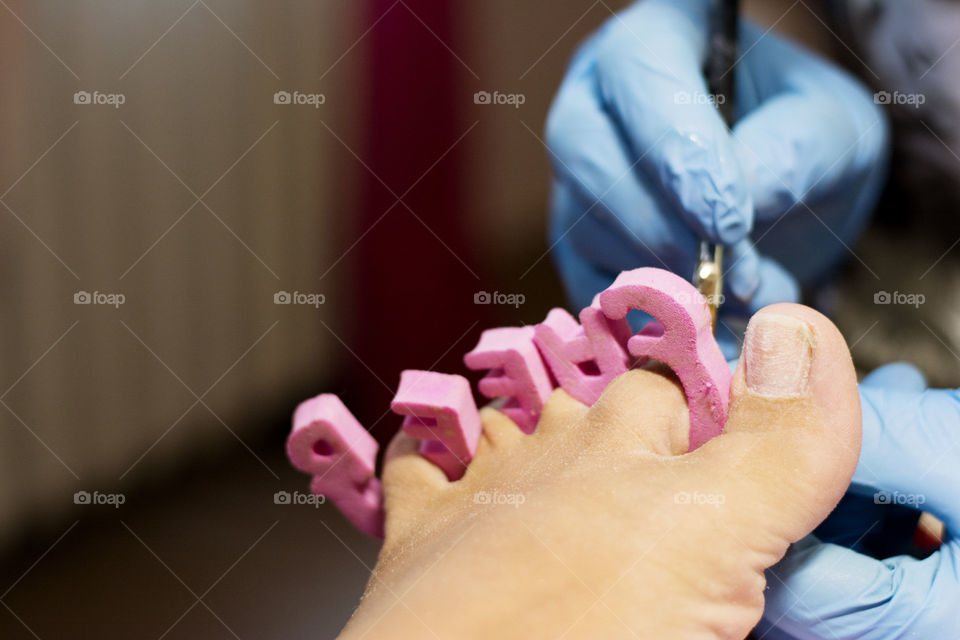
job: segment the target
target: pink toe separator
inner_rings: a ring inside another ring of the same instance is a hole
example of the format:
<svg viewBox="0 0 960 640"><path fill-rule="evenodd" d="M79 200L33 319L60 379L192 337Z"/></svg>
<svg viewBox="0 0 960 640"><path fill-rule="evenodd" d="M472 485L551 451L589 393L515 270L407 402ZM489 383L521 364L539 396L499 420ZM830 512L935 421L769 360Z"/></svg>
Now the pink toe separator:
<svg viewBox="0 0 960 640"><path fill-rule="evenodd" d="M630 354L639 357L649 357L668 365L680 379L688 400L690 421L690 452L721 433L727 415L732 374L712 334L711 315L705 300L692 284L672 273L656 268L640 268L621 273L610 287L599 295L600 305L607 318L623 319L632 308L644 311L657 318L659 324L651 323L638 334L630 338L627 344Z"/></svg>
<svg viewBox="0 0 960 640"><path fill-rule="evenodd" d="M580 324L565 310L557 308L551 310L544 322L535 327L535 342L540 352L560 386L572 397L591 406L600 396L607 384L630 367L631 359L625 348L631 332L626 319L611 319L605 316L601 309L598 298L594 298L593 304L580 312Z"/></svg>
<svg viewBox="0 0 960 640"><path fill-rule="evenodd" d="M472 395L469 381L462 376L415 370L404 370L401 375L400 386L391 404L391 409L396 413L405 417L402 428L407 435L423 440L420 450L421 455L441 468L450 480L456 480L462 477L468 464L475 454L481 431L480 417Z"/></svg>
<svg viewBox="0 0 960 640"><path fill-rule="evenodd" d="M527 326L490 329L483 332L479 342L473 350L464 356L465 365L472 370L490 369L489 373L478 384L480 392L487 398L508 397L501 411L513 420L522 431L529 434L535 430L541 410L553 389L549 374L534 343L534 328Z"/></svg>
<svg viewBox="0 0 960 640"><path fill-rule="evenodd" d="M327 496L353 524L366 533L377 538L383 538L382 487L375 475L375 460L379 445L356 419L336 395L322 394L300 404L294 414L292 431L287 441L287 454L294 467L313 476L311 483L311 492Z"/></svg>

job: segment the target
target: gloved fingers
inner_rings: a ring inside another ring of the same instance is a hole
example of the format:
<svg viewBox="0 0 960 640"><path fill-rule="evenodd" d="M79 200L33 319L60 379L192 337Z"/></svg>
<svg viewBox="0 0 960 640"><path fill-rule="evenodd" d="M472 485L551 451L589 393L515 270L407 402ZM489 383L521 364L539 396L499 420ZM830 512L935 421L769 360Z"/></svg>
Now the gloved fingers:
<svg viewBox="0 0 960 640"><path fill-rule="evenodd" d="M647 264L663 266L651 253L629 244L623 233L614 233L587 216L579 220L572 228L563 222L568 213L554 213L550 221L551 253L573 306L578 309L589 305L595 295L609 286L620 271ZM744 303L733 304L725 300L715 335L725 356L729 359L738 357L742 346L743 334L750 312ZM551 192L551 208L556 212L583 212L583 204L567 184L554 180ZM634 312L628 317L634 330L638 331L652 318L639 312ZM688 268L680 272L693 272L693 256L684 255L680 258Z"/></svg>
<svg viewBox="0 0 960 640"><path fill-rule="evenodd" d="M795 278L777 262L769 257L761 255L759 267L760 278L758 287L750 301L749 311L752 314L769 305L784 302L800 303L801 294L800 289Z"/></svg>
<svg viewBox="0 0 960 640"><path fill-rule="evenodd" d="M731 247L727 247L724 254L723 275L725 287L740 301L747 302L751 299L759 286L760 280L760 255L750 238L744 238Z"/></svg>
<svg viewBox="0 0 960 640"><path fill-rule="evenodd" d="M872 495L877 503L903 505L930 512L944 522L949 531L960 531L960 506L956 498L956 487L960 485L960 393L955 390L902 390L867 386L860 389L863 418L863 445L860 459L850 491L862 495Z"/></svg>
<svg viewBox="0 0 960 640"><path fill-rule="evenodd" d="M821 197L863 179L879 165L885 165L889 136L883 112L869 91L851 76L800 47L750 25L744 25L742 48L750 52L748 64L752 81L766 83L760 92L761 102L739 120L734 128L736 154L750 188L757 221L771 221L782 215L802 201L816 202Z"/></svg>
<svg viewBox="0 0 960 640"><path fill-rule="evenodd" d="M879 367L868 374L860 383L861 388L866 387L900 389L906 391L912 391L921 392L927 388L926 378L921 371L911 364L906 362L894 362Z"/></svg>
<svg viewBox="0 0 960 640"><path fill-rule="evenodd" d="M725 286L736 299L723 301L729 308L749 317L763 307L780 302L799 302L800 296L799 286L794 277L790 274L773 259L760 255L752 239L746 238L726 249L723 266Z"/></svg>
<svg viewBox="0 0 960 640"><path fill-rule="evenodd" d="M590 305L594 296L609 287L616 277L616 273L608 273L598 269L574 250L568 237L558 239L551 252L555 263L559 271L569 299L576 311Z"/></svg>
<svg viewBox="0 0 960 640"><path fill-rule="evenodd" d="M960 617L955 613L958 593L958 548L951 543L922 561L904 555L879 561L836 545L820 543L815 537L809 536L791 547L783 559L767 571L768 588L760 638L888 640L892 638L945 638L960 637Z"/></svg>
<svg viewBox="0 0 960 640"><path fill-rule="evenodd" d="M905 505L891 504L892 500L877 501L877 497L886 497L873 488L859 487L843 498L838 506L814 533L823 541L836 543L878 557L884 557L906 553L910 548L919 513ZM922 392L927 387L923 375L914 367L906 363L892 363L875 369L860 382L861 391L868 388Z"/></svg>
<svg viewBox="0 0 960 640"><path fill-rule="evenodd" d="M553 218L570 218L570 224L565 228L558 222L556 235L566 233L575 252L605 273L615 273L640 266L652 266L666 269L681 274L692 274L695 268L697 241L686 233L672 245L661 246L656 237L643 237L613 216L583 215L591 205L564 183L554 183L551 202L557 214ZM731 266L724 275L728 294L722 304L727 316L736 315L746 319L762 307L779 302L799 302L799 288L792 276L771 258L758 255L752 244L746 239L726 251L724 267ZM730 357L735 357L737 350L730 352ZM745 323L741 323L741 339Z"/></svg>
<svg viewBox="0 0 960 640"><path fill-rule="evenodd" d="M617 265L605 264L604 268L617 271L638 266L666 267L677 272L692 271L697 243L695 236L656 188L651 178L642 173L635 160L631 160L615 124L604 111L596 95L595 77L583 62L574 66L561 86L551 108L546 127L547 142L558 183L569 192L554 200L552 207L554 223L560 226L555 233L569 231L580 254L599 262L609 258L608 242L612 240L623 249L617 257ZM622 260L624 253L633 255L629 261ZM593 238L599 233L603 240Z"/></svg>
<svg viewBox="0 0 960 640"><path fill-rule="evenodd" d="M730 133L714 105L703 78L702 67L706 53L707 19L711 4L706 0L648 0L633 5L610 21L597 42L596 59L597 84L603 106L616 122L625 137L631 159L638 160L643 171L655 178L662 193L686 222L700 236L724 244L732 244L748 235L752 227L753 215L749 189L744 179Z"/></svg>
<svg viewBox="0 0 960 640"><path fill-rule="evenodd" d="M555 181L552 188L552 208L554 212L551 223L554 228L554 239L565 236L579 255L604 272L614 273L643 266L650 266L666 269L676 273L694 273L697 242L688 230L679 230L682 234L673 244L659 237L656 233L643 235L619 218L602 209L588 198L580 195L572 184Z"/></svg>

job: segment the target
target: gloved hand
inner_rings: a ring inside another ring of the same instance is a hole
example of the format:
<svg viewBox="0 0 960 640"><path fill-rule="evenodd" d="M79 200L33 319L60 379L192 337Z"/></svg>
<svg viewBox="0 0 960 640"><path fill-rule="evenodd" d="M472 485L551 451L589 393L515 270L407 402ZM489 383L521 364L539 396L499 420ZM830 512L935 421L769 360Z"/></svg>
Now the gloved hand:
<svg viewBox="0 0 960 640"><path fill-rule="evenodd" d="M960 598L960 540L954 537L960 529L960 392L952 390L926 390L922 376L909 365L889 365L871 374L861 385L864 433L861 455L850 492L870 497L880 511L897 504L918 504L944 522L947 532L941 549L921 561L905 555L878 560L838 545L821 543L813 535L793 546L783 560L767 572L768 588L763 623L758 627L759 637L769 640L944 638L960 638L960 615L956 609ZM869 514L856 523L847 522L863 535L880 525L883 515Z"/></svg>
<svg viewBox="0 0 960 640"><path fill-rule="evenodd" d="M547 118L547 141L555 174L552 192L550 236L559 270L576 309L588 305L593 295L608 286L619 271L644 266L662 267L692 277L700 237L729 246L725 262L727 299L722 312L747 317L765 304L798 299L798 283L814 284L847 253L876 202L884 178L889 135L885 119L870 93L850 76L803 49L754 26L742 23L736 77L736 124L731 135L708 95L702 69L706 54L710 0L643 0L614 17L577 52Z"/></svg>

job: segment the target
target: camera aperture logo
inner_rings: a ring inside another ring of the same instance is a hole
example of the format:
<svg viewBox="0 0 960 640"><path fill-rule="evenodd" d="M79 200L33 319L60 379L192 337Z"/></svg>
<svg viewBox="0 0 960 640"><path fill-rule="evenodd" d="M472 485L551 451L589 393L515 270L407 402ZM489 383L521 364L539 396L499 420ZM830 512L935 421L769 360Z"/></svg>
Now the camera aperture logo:
<svg viewBox="0 0 960 640"><path fill-rule="evenodd" d="M96 291L91 293L86 291L78 291L74 293L73 300L74 304L79 305L101 305L112 306L116 308L125 303L125 296L121 293L108 293Z"/></svg>
<svg viewBox="0 0 960 640"><path fill-rule="evenodd" d="M516 508L525 503L526 499L524 494L520 493L510 493L500 492L497 488L492 491L479 491L474 494L473 502L476 504L489 505L511 505Z"/></svg>
<svg viewBox="0 0 960 640"><path fill-rule="evenodd" d="M490 92L481 90L474 94L474 103L478 105L510 105L517 109L526 102L525 94L519 93L502 93L498 91Z"/></svg>
<svg viewBox="0 0 960 640"><path fill-rule="evenodd" d="M117 109L126 102L126 98L124 93L106 93L95 90L91 92L89 91L81 90L73 93L73 103L79 105L105 105L112 106Z"/></svg>
<svg viewBox="0 0 960 640"><path fill-rule="evenodd" d="M274 304L281 305L305 305L317 308L325 303L325 295L321 293L308 293L296 291L292 292L282 291L277 291L274 295Z"/></svg>
<svg viewBox="0 0 960 640"><path fill-rule="evenodd" d="M325 495L321 494L305 493L298 491L290 492L282 490L276 492L273 499L275 505L307 505L316 508L325 503L326 499Z"/></svg>
<svg viewBox="0 0 960 640"><path fill-rule="evenodd" d="M926 96L922 93L903 93L899 91L887 92L889 91L879 91L874 94L874 103L880 105L889 105L910 106L917 109L926 102Z"/></svg>
<svg viewBox="0 0 960 640"><path fill-rule="evenodd" d="M296 90L291 92L281 90L274 93L273 100L274 104L281 105L306 105L313 106L316 110L327 101L324 93L309 93L301 92Z"/></svg>
<svg viewBox="0 0 960 640"><path fill-rule="evenodd" d="M126 502L126 496L122 493L102 493L98 491L89 492L84 490L76 492L73 497L74 504L79 505L109 505L118 508Z"/></svg>
<svg viewBox="0 0 960 640"><path fill-rule="evenodd" d="M500 305L510 305L517 308L525 303L525 295L520 293L512 293L508 294L495 291L491 293L486 291L479 291L474 294L474 304L481 305L489 305L493 304Z"/></svg>
<svg viewBox="0 0 960 640"><path fill-rule="evenodd" d="M882 291L877 291L874 295L874 304L883 305L910 305L916 308L925 303L925 295L921 293L907 293L896 291L892 292Z"/></svg>
<svg viewBox="0 0 960 640"><path fill-rule="evenodd" d="M897 491L890 492L886 491L877 491L874 495L874 503L878 505L891 505L908 506L916 508L920 507L926 502L926 498L924 494L901 493Z"/></svg>

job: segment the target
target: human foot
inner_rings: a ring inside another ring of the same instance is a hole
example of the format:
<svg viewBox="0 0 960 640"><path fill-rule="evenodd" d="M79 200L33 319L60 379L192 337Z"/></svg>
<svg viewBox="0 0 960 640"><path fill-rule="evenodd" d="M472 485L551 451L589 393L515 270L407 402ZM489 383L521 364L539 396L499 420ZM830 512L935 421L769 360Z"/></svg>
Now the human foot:
<svg viewBox="0 0 960 640"><path fill-rule="evenodd" d="M383 478L387 519L385 543L361 605L342 634L344 638L555 638L560 637L743 638L760 617L763 608L764 570L784 555L788 545L810 532L833 508L847 487L857 462L860 443L860 408L855 375L843 337L825 317L799 305L777 305L764 309L751 320L745 350L732 384L730 412L723 435L687 455L688 413L682 390L671 376L648 370L632 370L613 381L591 409L558 390L550 397L534 434L526 435L494 408L483 409L483 437L464 478L449 483L442 471L417 454L417 442L399 433L388 451Z"/></svg>

